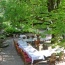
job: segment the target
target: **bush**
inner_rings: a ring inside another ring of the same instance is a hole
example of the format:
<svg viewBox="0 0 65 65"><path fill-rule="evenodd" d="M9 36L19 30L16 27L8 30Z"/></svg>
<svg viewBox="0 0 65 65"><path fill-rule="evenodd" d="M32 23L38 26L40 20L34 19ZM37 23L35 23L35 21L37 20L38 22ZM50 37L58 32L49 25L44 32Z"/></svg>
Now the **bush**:
<svg viewBox="0 0 65 65"><path fill-rule="evenodd" d="M7 34L4 34L8 37L12 37L14 33L15 34L20 34L21 32L21 31L12 27L9 27L5 29L5 33Z"/></svg>
<svg viewBox="0 0 65 65"><path fill-rule="evenodd" d="M5 40L6 36L2 34L0 36L0 48L4 47L4 43L3 43Z"/></svg>

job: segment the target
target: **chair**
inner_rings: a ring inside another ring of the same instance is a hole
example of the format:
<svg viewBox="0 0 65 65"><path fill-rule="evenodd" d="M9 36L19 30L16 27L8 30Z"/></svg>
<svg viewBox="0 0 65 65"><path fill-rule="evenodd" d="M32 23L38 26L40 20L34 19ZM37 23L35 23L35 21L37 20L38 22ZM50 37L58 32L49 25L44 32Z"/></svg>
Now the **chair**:
<svg viewBox="0 0 65 65"><path fill-rule="evenodd" d="M20 55L21 49L22 48L18 48L20 47L16 44L15 47L18 54Z"/></svg>
<svg viewBox="0 0 65 65"><path fill-rule="evenodd" d="M34 43L35 43L35 47L39 50L40 40L35 40Z"/></svg>
<svg viewBox="0 0 65 65"><path fill-rule="evenodd" d="M16 50L19 55L21 51L21 47L20 49L18 44L14 39L13 42L14 40L14 45Z"/></svg>
<svg viewBox="0 0 65 65"><path fill-rule="evenodd" d="M56 54L54 53L52 54L51 55L51 56L48 60L49 65L53 65L54 64L55 65L56 58Z"/></svg>
<svg viewBox="0 0 65 65"><path fill-rule="evenodd" d="M27 36L27 39L31 38L29 37L31 36Z"/></svg>
<svg viewBox="0 0 65 65"><path fill-rule="evenodd" d="M15 45L13 46L18 45L17 41L13 40L14 44Z"/></svg>
<svg viewBox="0 0 65 65"><path fill-rule="evenodd" d="M59 61L62 61L63 63L64 59L64 55L65 57L64 51L61 51L59 55Z"/></svg>
<svg viewBox="0 0 65 65"><path fill-rule="evenodd" d="M34 35L32 35L31 37L33 40L34 36Z"/></svg>
<svg viewBox="0 0 65 65"><path fill-rule="evenodd" d="M43 44L43 48L44 50L48 49L48 46L45 44Z"/></svg>
<svg viewBox="0 0 65 65"><path fill-rule="evenodd" d="M15 39L14 41L13 39L14 45L15 47L16 44Z"/></svg>

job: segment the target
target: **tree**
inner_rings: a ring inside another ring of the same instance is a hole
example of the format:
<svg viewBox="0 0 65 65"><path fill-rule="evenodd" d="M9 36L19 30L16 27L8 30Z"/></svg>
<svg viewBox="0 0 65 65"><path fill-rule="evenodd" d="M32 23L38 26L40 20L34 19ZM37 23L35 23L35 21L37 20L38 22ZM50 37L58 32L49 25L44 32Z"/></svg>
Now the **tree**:
<svg viewBox="0 0 65 65"><path fill-rule="evenodd" d="M64 6L65 1L64 0L60 2L62 3L57 6L60 6L56 8L58 9L51 10L51 13L50 11L49 16L52 22L52 24L50 24L50 27L53 29L51 31L53 35L52 36L54 37L52 38L56 40L54 40L56 43L58 40L58 39L60 36L65 34L65 26L64 19L65 15L64 12L64 8L65 4ZM52 41L52 42L53 42L53 41Z"/></svg>
<svg viewBox="0 0 65 65"><path fill-rule="evenodd" d="M4 19L5 21L10 23L10 27L13 27L21 30L19 31L21 31L23 27L23 31L35 32L36 33L33 29L36 29L34 30L38 29L43 28L41 29L46 29L46 33L44 34L51 34L55 35L55 39L58 39L56 38L63 34L65 34L65 29L64 31L65 26L64 19L65 21L64 17L65 19L64 8L65 10L64 6L65 2L64 0L60 1L62 0L6 0L8 1L4 0L1 0L1 5L4 11L4 15L3 13ZM51 28L49 29L51 30L47 30L47 27Z"/></svg>
<svg viewBox="0 0 65 65"><path fill-rule="evenodd" d="M3 13L5 20L5 21L9 21L11 26L15 27L20 28L22 29L24 26L24 30L31 28L29 27L33 28L32 24L33 26L33 24L41 21L42 22L43 22L44 16L45 14L43 13L48 11L46 11L47 9L47 7L43 6L42 6L44 2L44 5L46 5L46 1L37 0L39 1L31 0L22 0L24 1L20 0L19 1L17 0L10 0L12 1L8 0L6 1L7 0L3 0L5 1L4 4L5 2L5 6L3 3L2 6L3 10L4 8L4 15ZM26 24L23 26L21 25ZM37 26L34 27L37 28ZM4 2L3 1L1 3L2 3ZM45 11L44 9L45 7ZM40 10L41 10L41 11L40 12ZM15 23L14 24L14 22L15 22ZM26 25L26 26L25 27L25 25Z"/></svg>
<svg viewBox="0 0 65 65"><path fill-rule="evenodd" d="M62 0L48 0L47 4L48 6L48 10L49 12L59 7L59 5L61 1Z"/></svg>

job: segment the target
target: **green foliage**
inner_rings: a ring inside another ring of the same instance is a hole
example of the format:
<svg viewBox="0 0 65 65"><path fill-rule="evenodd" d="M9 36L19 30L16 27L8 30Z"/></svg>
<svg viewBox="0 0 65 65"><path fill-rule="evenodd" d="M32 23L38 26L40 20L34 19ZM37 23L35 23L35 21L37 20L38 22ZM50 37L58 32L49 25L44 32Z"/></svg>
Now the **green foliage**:
<svg viewBox="0 0 65 65"><path fill-rule="evenodd" d="M4 27L3 22L3 17L0 17L0 29L1 31Z"/></svg>
<svg viewBox="0 0 65 65"><path fill-rule="evenodd" d="M49 27L51 27L53 32L51 33L57 34L61 34L59 35L64 34L65 34L65 15L64 11L65 11L62 7L64 6L61 7L61 4L59 9L58 7L58 9L51 12L50 12L49 16L50 14L50 19L52 20L52 24L49 25Z"/></svg>
<svg viewBox="0 0 65 65"><path fill-rule="evenodd" d="M18 33L22 32L18 29L13 27L7 27L9 28L5 28L5 32L8 33L15 34L13 33Z"/></svg>
<svg viewBox="0 0 65 65"><path fill-rule="evenodd" d="M33 23L43 22L44 17L45 18L45 14L44 14L45 12L47 13L48 11L47 11L47 7L45 6L44 5L46 5L46 1L38 0L36 2L35 0L25 1L25 0L18 1L18 0L12 0L10 1L10 0L8 0L6 1L6 0L3 1L3 0L1 1L2 4L1 5L4 10L4 13L3 16L4 16L5 21L10 21L10 25L12 25L13 27L16 27L20 29L22 29L22 28L24 29L24 31L34 32L32 25ZM34 28L36 28L36 29L39 28L39 25L38 26L34 26ZM24 25L25 27L24 28L22 26L24 22ZM30 30L31 28L32 30ZM45 4L43 5L43 4ZM4 4L3 3L4 3ZM43 14L42 14L43 13ZM42 27L42 26L41 26ZM44 27L43 27L44 28Z"/></svg>
<svg viewBox="0 0 65 65"><path fill-rule="evenodd" d="M5 39L7 37L5 35L1 34L0 35L0 39Z"/></svg>
<svg viewBox="0 0 65 65"><path fill-rule="evenodd" d="M56 36L55 39L56 40L58 40L58 37L61 35L65 34L65 0L62 0L61 3L60 5L59 3L59 7L55 9L50 12L48 12L48 8L47 1L49 0L1 0L0 3L1 13L3 10L3 15L2 13L3 17L3 21L8 23L8 24L4 26L4 29L8 32L12 32L10 31L15 32L21 32L19 31L24 32L33 32L38 34L40 32L36 32L38 28L39 29L47 29L45 32L44 34L54 34ZM43 23L41 24L36 24L38 23ZM48 28L50 29L48 31L47 27ZM2 25L4 24L3 22ZM43 36L43 33L42 34Z"/></svg>

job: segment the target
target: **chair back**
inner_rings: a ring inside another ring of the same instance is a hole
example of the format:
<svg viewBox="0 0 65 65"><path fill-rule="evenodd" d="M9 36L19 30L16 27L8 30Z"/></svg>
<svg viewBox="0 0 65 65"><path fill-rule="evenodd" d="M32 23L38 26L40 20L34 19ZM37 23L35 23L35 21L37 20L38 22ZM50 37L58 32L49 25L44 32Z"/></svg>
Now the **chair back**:
<svg viewBox="0 0 65 65"><path fill-rule="evenodd" d="M19 48L19 47L16 43L15 47L18 54L20 54L21 50L21 48Z"/></svg>
<svg viewBox="0 0 65 65"><path fill-rule="evenodd" d="M51 65L55 65L56 58L56 54L54 53L50 55L52 56L49 58L49 63L47 64Z"/></svg>
<svg viewBox="0 0 65 65"><path fill-rule="evenodd" d="M56 59L56 54L54 52L52 55L51 53L51 58L54 59Z"/></svg>
<svg viewBox="0 0 65 65"><path fill-rule="evenodd" d="M64 61L65 54L64 51L61 51L59 55L59 61Z"/></svg>
<svg viewBox="0 0 65 65"><path fill-rule="evenodd" d="M39 50L40 42L40 40L35 40L34 42L35 46L37 49L38 50Z"/></svg>
<svg viewBox="0 0 65 65"><path fill-rule="evenodd" d="M21 50L21 48L19 48L19 46L17 42L18 41L13 40L15 48L18 54L20 54Z"/></svg>
<svg viewBox="0 0 65 65"><path fill-rule="evenodd" d="M19 46L17 42L18 41L13 40L14 44L14 46L17 45Z"/></svg>
<svg viewBox="0 0 65 65"><path fill-rule="evenodd" d="M35 40L35 45L39 46L40 42L40 40Z"/></svg>

